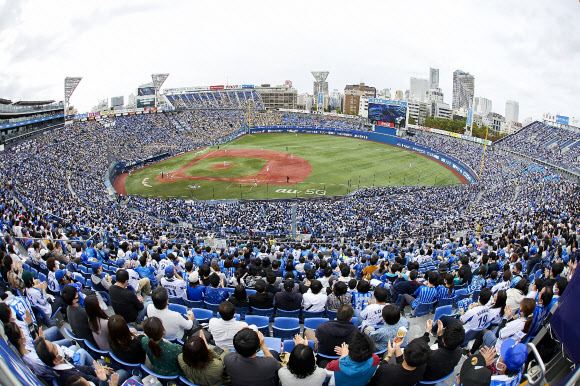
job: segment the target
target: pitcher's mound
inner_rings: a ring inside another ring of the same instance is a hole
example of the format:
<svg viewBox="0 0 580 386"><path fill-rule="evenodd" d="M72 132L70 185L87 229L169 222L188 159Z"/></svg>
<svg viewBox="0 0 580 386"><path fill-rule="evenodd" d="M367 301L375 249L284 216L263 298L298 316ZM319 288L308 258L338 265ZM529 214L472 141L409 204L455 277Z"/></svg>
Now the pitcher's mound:
<svg viewBox="0 0 580 386"><path fill-rule="evenodd" d="M223 163L219 163L211 166L211 169L217 170L221 170L230 168L233 165L229 164L224 165Z"/></svg>

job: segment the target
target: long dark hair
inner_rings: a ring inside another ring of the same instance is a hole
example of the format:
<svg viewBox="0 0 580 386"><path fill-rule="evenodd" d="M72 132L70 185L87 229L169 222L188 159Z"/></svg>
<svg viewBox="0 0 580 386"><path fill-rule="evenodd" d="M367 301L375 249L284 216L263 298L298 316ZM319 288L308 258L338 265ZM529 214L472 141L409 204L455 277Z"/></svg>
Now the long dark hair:
<svg viewBox="0 0 580 386"><path fill-rule="evenodd" d="M236 286L236 287L233 295L236 300L240 302L242 302L246 300L247 298L247 294L245 288L242 284L240 284Z"/></svg>
<svg viewBox="0 0 580 386"><path fill-rule="evenodd" d="M524 327L523 332L527 334L530 330L533 319L532 316L533 316L533 312L536 306L536 302L534 299L530 298L525 298L521 300L520 308L522 312L523 310L523 315L520 315L520 317L527 317Z"/></svg>
<svg viewBox="0 0 580 386"><path fill-rule="evenodd" d="M96 295L89 295L84 299L85 310L88 317L88 323L89 327L92 332L99 333L99 323L98 319L108 320L109 318L106 313L102 310L100 306L99 301Z"/></svg>
<svg viewBox="0 0 580 386"><path fill-rule="evenodd" d="M316 365L315 357L314 353L312 349L309 345L297 344L294 348L291 353L288 362L287 367L291 374L293 374L296 378L301 379L305 378L309 376L315 372L317 366Z"/></svg>
<svg viewBox="0 0 580 386"><path fill-rule="evenodd" d="M148 347L153 354L156 359L160 358L162 353L161 348L156 341L160 341L163 337L164 332L164 328L162 322L159 318L155 317L149 317L145 322L143 326L145 334L149 337Z"/></svg>
<svg viewBox="0 0 580 386"><path fill-rule="evenodd" d="M182 349L183 355L183 361L190 367L197 369L203 369L212 361L213 357L206 344L203 339L198 336L191 336L184 344Z"/></svg>
<svg viewBox="0 0 580 386"><path fill-rule="evenodd" d="M493 309L500 308L500 315L503 316L507 300L507 294L505 290L499 290L497 294L497 299L494 304L491 308Z"/></svg>
<svg viewBox="0 0 580 386"><path fill-rule="evenodd" d="M112 349L119 350L129 351L131 346L131 342L134 337L133 333L130 330L124 318L118 314L114 314L108 321L109 341Z"/></svg>

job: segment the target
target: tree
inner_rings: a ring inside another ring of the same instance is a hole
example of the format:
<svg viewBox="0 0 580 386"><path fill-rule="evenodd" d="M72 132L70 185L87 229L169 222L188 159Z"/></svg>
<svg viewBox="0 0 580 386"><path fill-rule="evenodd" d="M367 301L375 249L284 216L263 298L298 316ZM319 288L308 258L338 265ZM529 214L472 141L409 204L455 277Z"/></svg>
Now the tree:
<svg viewBox="0 0 580 386"><path fill-rule="evenodd" d="M409 124L415 125L417 124L414 118L410 116L409 117Z"/></svg>
<svg viewBox="0 0 580 386"><path fill-rule="evenodd" d="M341 112L339 107L337 107L336 110L337 114L340 114Z"/></svg>

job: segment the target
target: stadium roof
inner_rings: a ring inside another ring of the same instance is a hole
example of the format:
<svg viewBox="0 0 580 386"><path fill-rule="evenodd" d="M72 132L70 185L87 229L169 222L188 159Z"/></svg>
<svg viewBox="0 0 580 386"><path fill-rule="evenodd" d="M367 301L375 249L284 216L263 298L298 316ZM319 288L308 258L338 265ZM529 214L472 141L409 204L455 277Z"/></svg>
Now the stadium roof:
<svg viewBox="0 0 580 386"><path fill-rule="evenodd" d="M31 106L46 105L51 104L55 102L54 100L50 100L46 101L20 101L13 103L13 105L20 106Z"/></svg>
<svg viewBox="0 0 580 386"><path fill-rule="evenodd" d="M12 101L8 99L0 98L0 104L3 104L7 105L12 104Z"/></svg>

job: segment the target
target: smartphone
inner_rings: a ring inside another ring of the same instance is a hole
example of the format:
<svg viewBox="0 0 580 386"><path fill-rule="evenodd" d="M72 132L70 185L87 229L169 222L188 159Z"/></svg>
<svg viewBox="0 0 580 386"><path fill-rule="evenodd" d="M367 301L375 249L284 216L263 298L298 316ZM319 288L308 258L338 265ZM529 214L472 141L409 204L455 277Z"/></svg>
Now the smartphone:
<svg viewBox="0 0 580 386"><path fill-rule="evenodd" d="M220 355L225 351L222 348L215 346L214 345L213 349L216 354Z"/></svg>

